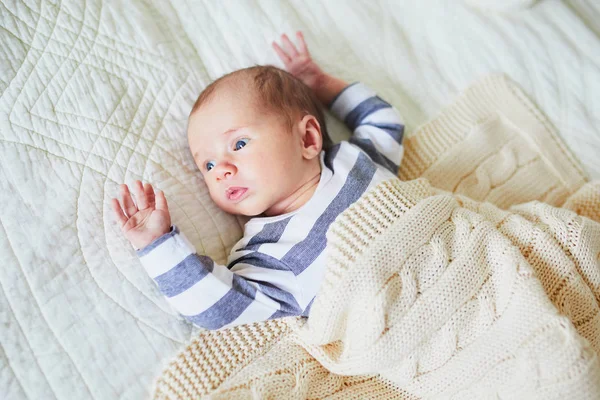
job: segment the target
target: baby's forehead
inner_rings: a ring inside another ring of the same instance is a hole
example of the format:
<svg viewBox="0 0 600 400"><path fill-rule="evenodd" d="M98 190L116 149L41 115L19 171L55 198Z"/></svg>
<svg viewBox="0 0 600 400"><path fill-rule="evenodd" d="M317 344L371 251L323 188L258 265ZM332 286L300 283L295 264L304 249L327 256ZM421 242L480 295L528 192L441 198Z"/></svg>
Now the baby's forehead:
<svg viewBox="0 0 600 400"><path fill-rule="evenodd" d="M222 131L259 120L277 122L282 122L289 125L296 114L301 113L301 110L290 110L283 106L284 101L277 98L283 93L270 93L276 88L271 85L259 85L251 74L241 73L215 82L215 86L211 88L211 92L190 116L188 123L188 137L201 132L201 136L207 138L216 133L212 131Z"/></svg>
<svg viewBox="0 0 600 400"><path fill-rule="evenodd" d="M249 129L255 128L262 123L271 120L271 116L256 106L247 102L241 101L235 102L230 99L220 98L215 98L213 102L205 104L193 113L190 117L188 123L187 133L190 140L194 139L212 143L224 139L227 133L234 130Z"/></svg>
<svg viewBox="0 0 600 400"><path fill-rule="evenodd" d="M216 122L220 120L232 120L234 123L237 119L250 120L258 118L263 119L269 119L273 117L279 117L283 115L284 111L283 107L274 106L268 101L268 97L255 88L231 83L216 88L209 98L190 115L190 121L197 120Z"/></svg>
<svg viewBox="0 0 600 400"><path fill-rule="evenodd" d="M256 106L262 103L263 97L259 91L248 82L238 81L232 82L224 82L216 87L211 95L202 106L199 107L199 111L203 108L210 108L221 107L225 108L232 113L239 111L240 109L245 110L251 106ZM262 107L254 107L254 112L259 112Z"/></svg>
<svg viewBox="0 0 600 400"><path fill-rule="evenodd" d="M189 118L189 128L205 132L214 130L223 131L235 126L240 125L249 124L253 121L264 117L260 107L256 107L255 104L248 99L241 98L240 96L216 96L208 102L197 109Z"/></svg>
<svg viewBox="0 0 600 400"><path fill-rule="evenodd" d="M230 78L219 81L213 89L212 96L217 97L231 96L241 98L253 98L257 99L260 98L260 92L254 83L254 79L246 74L241 74L238 76L234 76Z"/></svg>

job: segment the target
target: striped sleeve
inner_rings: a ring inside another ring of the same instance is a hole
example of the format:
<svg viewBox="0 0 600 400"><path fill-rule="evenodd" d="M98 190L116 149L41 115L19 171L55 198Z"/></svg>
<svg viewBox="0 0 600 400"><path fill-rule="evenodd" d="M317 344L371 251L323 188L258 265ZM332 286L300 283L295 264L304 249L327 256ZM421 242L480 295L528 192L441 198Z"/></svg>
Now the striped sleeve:
<svg viewBox="0 0 600 400"><path fill-rule="evenodd" d="M396 174L403 156L403 145L404 125L398 110L382 99L372 90L359 82L350 85L343 89L331 103L330 110L336 117L343 121L353 133L349 142L361 148L375 162Z"/></svg>
<svg viewBox="0 0 600 400"><path fill-rule="evenodd" d="M185 318L196 325L211 330L293 314L300 314L302 310L291 310L289 293L272 285L252 280L233 272L225 266L214 262L211 258L197 254L196 249L176 226L172 226L170 232L158 238L145 248L136 251L145 270L154 281L169 303ZM252 264L248 256L244 262ZM275 268L284 269L279 265L274 265ZM279 262L273 258L272 263Z"/></svg>

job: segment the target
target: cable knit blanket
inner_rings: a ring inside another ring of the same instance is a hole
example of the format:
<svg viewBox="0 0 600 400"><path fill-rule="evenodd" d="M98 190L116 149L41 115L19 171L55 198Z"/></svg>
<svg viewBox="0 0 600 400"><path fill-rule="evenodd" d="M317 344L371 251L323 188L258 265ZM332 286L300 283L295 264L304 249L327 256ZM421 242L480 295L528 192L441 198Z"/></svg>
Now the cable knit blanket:
<svg viewBox="0 0 600 400"><path fill-rule="evenodd" d="M328 231L329 251L328 269L308 320L289 318L200 334L168 367L156 383L155 398L296 398L386 398L409 399L428 398L485 399L489 398L596 399L600 396L600 184L586 183L582 172L539 112L513 84L501 77L491 77L475 85L435 120L420 129L407 142L401 178L384 182L362 197L336 219Z"/></svg>

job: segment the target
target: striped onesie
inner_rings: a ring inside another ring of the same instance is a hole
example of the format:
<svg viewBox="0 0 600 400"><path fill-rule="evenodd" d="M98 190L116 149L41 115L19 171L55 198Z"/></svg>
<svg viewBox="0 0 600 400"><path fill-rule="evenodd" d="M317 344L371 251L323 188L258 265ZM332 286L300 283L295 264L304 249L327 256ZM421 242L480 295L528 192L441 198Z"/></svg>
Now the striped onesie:
<svg viewBox="0 0 600 400"><path fill-rule="evenodd" d="M208 330L287 316L308 315L324 274L327 242L326 233L334 219L368 190L382 181L396 177L403 153L402 143L404 128L398 111L380 98L362 83L355 83L346 87L331 103L329 110L353 131L352 137L320 153L321 175L316 192L304 205L294 211L278 216L252 218L246 223L243 236L232 249L226 265L217 264L209 257L197 254L196 249L176 226L171 226L171 231L137 252L143 266L172 306L189 321Z"/></svg>

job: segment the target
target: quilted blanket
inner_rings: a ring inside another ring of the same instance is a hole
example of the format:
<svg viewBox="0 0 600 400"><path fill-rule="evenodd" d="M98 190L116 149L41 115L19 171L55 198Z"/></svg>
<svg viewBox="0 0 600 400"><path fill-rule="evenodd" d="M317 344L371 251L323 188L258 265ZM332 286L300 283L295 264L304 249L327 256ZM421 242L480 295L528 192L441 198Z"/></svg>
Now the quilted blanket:
<svg viewBox="0 0 600 400"><path fill-rule="evenodd" d="M349 81L362 80L402 111L409 132L433 117L460 91L482 75L501 71L512 77L540 106L589 176L600 179L600 135L598 130L600 83L600 6L593 0L542 0L529 9L512 8L501 13L473 6L476 2L435 0L317 1L291 1L97 0L5 0L0 3L0 253L0 392L5 399L140 398L148 395L153 378L163 366L197 331L171 309L141 268L132 248L125 242L111 216L109 199L115 196L118 184L142 178L167 193L174 219L197 248L221 262L241 235L244 220L224 214L212 203L186 145L185 130L188 112L200 90L219 75L253 64L279 64L269 45L280 33L302 29L315 59L329 72ZM337 120L328 119L334 139L343 139L348 133Z"/></svg>

